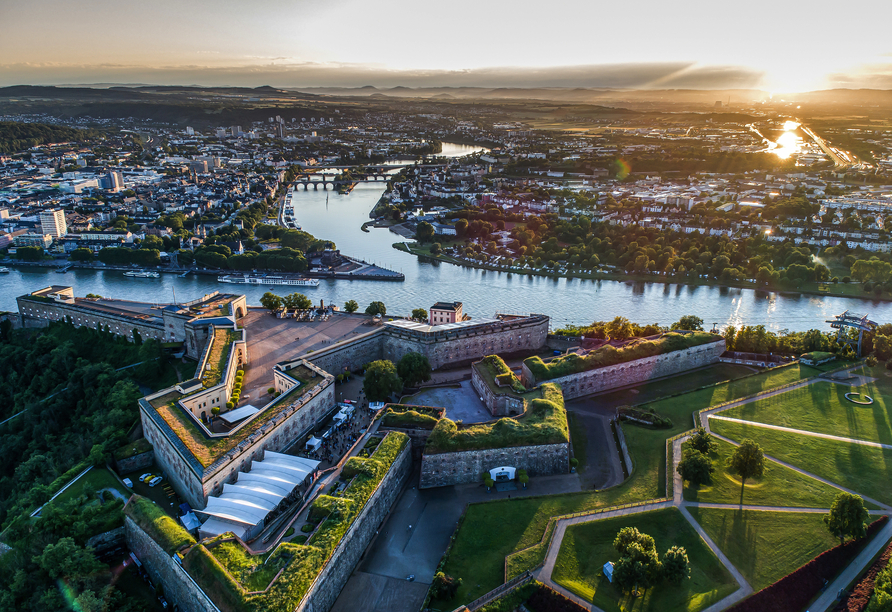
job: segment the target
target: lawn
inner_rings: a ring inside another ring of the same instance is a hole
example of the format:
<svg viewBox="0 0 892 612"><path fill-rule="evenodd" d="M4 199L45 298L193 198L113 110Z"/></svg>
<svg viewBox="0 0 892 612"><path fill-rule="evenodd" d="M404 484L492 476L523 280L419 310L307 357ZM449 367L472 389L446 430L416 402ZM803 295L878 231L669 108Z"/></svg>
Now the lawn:
<svg viewBox="0 0 892 612"><path fill-rule="evenodd" d="M576 458L578 462L577 471L584 471L586 464L586 451L587 439L586 430L578 416L572 412L568 412L568 420L570 432L574 459Z"/></svg>
<svg viewBox="0 0 892 612"><path fill-rule="evenodd" d="M736 441L751 437L759 443L766 454L789 463L841 486L851 489L887 504L892 504L892 489L889 485L892 480L892 450L868 447L849 443L823 439L751 426L745 424L712 419L709 423L712 431Z"/></svg>
<svg viewBox="0 0 892 612"><path fill-rule="evenodd" d="M756 393L778 387L820 374L820 370L799 363L771 370L758 375L744 378L648 403L646 407L665 415L680 414L687 414L729 401L746 397ZM685 424L688 429L693 426L693 421L689 419Z"/></svg>
<svg viewBox="0 0 892 612"><path fill-rule="evenodd" d="M763 477L756 479L747 479L743 501L747 505L765 505L798 507L829 508L839 490L774 462L767 461ZM725 462L734 449L733 445L721 440L716 440L719 449L711 457L715 471L710 485L693 488L687 482L684 491L684 500L708 503L725 503L736 504L740 502L741 486L738 478L726 470Z"/></svg>
<svg viewBox="0 0 892 612"><path fill-rule="evenodd" d="M829 534L820 514L689 508L691 515L703 528L716 545L725 553L733 565L743 574L754 590L759 590L785 576L824 551L838 544L838 540Z"/></svg>
<svg viewBox="0 0 892 612"><path fill-rule="evenodd" d="M623 484L605 491L558 495L538 498L516 499L470 505L446 563L445 571L455 577L462 577L463 581L454 598L444 601L438 599L433 607L451 610L480 596L504 582L504 564L506 555L533 545L541 540L550 517L660 497L665 494L666 457L665 442L669 438L693 427L692 412L711 405L709 398L717 397L716 403L778 386L817 374L816 370L798 364L648 404L662 414L671 418L675 426L667 429L652 429L625 423L623 429L633 462L633 474ZM696 377L699 371L685 376Z"/></svg>
<svg viewBox="0 0 892 612"><path fill-rule="evenodd" d="M263 564L267 555L250 555L245 548L236 542L224 542L207 550L235 577L246 591L260 591L265 590L282 566L281 559L276 563Z"/></svg>
<svg viewBox="0 0 892 612"><path fill-rule="evenodd" d="M703 609L732 593L738 588L737 583L689 523L675 507L670 509L592 522L568 527L565 533L552 577L554 581L607 612L620 611L654 611L675 610L693 612ZM612 544L618 531L625 527L636 527L642 532L653 536L660 556L671 546L679 545L686 549L690 563L691 577L678 586L666 582L646 591L643 597L635 598L623 593L608 581L601 572L603 564L608 561L617 561L619 557Z"/></svg>
<svg viewBox="0 0 892 612"><path fill-rule="evenodd" d="M104 489L113 489L119 492L125 502L130 497L131 492L125 487L105 468L94 467L57 497L53 501L53 503L63 503L75 498L83 494L89 494Z"/></svg>
<svg viewBox="0 0 892 612"><path fill-rule="evenodd" d="M724 411L720 415L751 421L887 444L892 444L892 380L884 376L875 382L859 387L854 387L822 381L772 397ZM873 405L858 405L846 399L845 394L850 392L866 394L874 400ZM886 398L890 398L890 403L886 405Z"/></svg>

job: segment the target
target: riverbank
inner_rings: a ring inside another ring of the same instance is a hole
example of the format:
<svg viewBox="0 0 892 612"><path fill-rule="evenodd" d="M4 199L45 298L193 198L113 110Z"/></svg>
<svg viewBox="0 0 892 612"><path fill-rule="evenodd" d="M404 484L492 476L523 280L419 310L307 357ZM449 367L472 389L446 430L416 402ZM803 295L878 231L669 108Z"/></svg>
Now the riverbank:
<svg viewBox="0 0 892 612"><path fill-rule="evenodd" d="M434 255L430 252L429 247L421 246L416 242L398 242L391 245L396 249L429 260L434 260L462 267L488 271L503 272L509 275L532 276L599 281L615 281L631 283L648 283L668 285L681 285L693 287L722 287L752 290L765 293L775 293L788 296L805 295L845 298L856 298L881 302L892 302L892 295L877 296L872 293L864 293L860 282L830 284L806 283L797 288L785 288L761 287L752 282L719 282L703 279L677 278L652 275L628 274L621 272L596 272L592 273L568 271L564 273L556 273L543 269L519 269L463 259L443 254ZM828 290L822 290L819 285L826 286Z"/></svg>
<svg viewBox="0 0 892 612"><path fill-rule="evenodd" d="M403 274L353 258L348 258L357 268L353 270L341 272L333 271L306 271L297 274L275 270L245 270L211 269L196 267L143 267L128 265L114 265L92 264L88 262L72 262L65 260L50 260L38 262L31 262L15 260L0 260L0 265L19 268L47 268L60 274L60 280L70 270L116 271L125 272L145 269L150 271L178 276L185 276L191 274L217 277L221 276L245 274L270 275L288 278L311 278L320 279L392 281L401 282L406 279Z"/></svg>

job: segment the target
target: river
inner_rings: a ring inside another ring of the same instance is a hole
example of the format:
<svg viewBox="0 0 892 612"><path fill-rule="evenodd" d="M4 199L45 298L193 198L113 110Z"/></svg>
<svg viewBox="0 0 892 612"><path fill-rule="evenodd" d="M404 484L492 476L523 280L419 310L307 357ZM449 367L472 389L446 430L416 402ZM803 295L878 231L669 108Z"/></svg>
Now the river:
<svg viewBox="0 0 892 612"><path fill-rule="evenodd" d="M475 317L488 317L497 312L549 314L556 328L568 323L583 324L622 315L635 322L669 325L688 313L701 317L708 326L764 324L771 330L803 331L811 328L830 329L823 321L846 310L869 315L877 322L892 321L892 302L830 297L781 294L744 289L673 284L545 278L463 268L449 264L420 262L415 256L393 249L391 245L404 239L383 228L371 228L367 234L359 229L384 190L381 184L359 183L349 196L330 191L295 191L295 211L297 220L307 232L335 241L341 252L405 273L405 282L323 280L317 288L301 288L312 300L341 305L354 298L363 308L374 300L383 301L391 313L407 314L414 308L428 308L437 301L462 301L466 312ZM52 284L70 285L79 297L91 293L113 298L164 302L187 301L214 290L245 292L250 304L257 304L265 291L287 294L291 288L221 284L212 276L190 276L183 278L163 273L160 279L131 279L116 271L72 270L62 275L45 269L15 269L0 278L0 310L16 310L15 297ZM472 147L444 144L444 155L456 156L479 150Z"/></svg>

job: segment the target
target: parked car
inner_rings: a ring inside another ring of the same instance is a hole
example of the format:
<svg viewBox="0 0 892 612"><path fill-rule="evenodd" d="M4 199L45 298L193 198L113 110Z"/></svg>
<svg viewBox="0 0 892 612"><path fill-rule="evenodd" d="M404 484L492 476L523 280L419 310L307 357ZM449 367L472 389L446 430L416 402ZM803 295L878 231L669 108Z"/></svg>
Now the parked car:
<svg viewBox="0 0 892 612"><path fill-rule="evenodd" d="M153 487L162 482L163 478L159 476L155 477L151 480L148 483L150 487Z"/></svg>
<svg viewBox="0 0 892 612"><path fill-rule="evenodd" d="M151 473L147 473L142 475L139 478L140 481L146 483L151 480L155 476Z"/></svg>

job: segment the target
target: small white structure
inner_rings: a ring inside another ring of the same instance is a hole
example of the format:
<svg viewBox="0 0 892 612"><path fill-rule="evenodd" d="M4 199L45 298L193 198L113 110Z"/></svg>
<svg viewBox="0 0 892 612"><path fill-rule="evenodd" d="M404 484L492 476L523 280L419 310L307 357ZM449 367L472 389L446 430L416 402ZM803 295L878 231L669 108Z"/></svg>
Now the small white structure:
<svg viewBox="0 0 892 612"><path fill-rule="evenodd" d="M306 450L311 451L315 451L322 445L322 440L315 437L316 436L312 436L306 443Z"/></svg>
<svg viewBox="0 0 892 612"><path fill-rule="evenodd" d="M494 482L503 482L515 480L516 468L507 466L503 466L489 470L490 476Z"/></svg>
<svg viewBox="0 0 892 612"><path fill-rule="evenodd" d="M613 579L613 574L614 566L613 562L608 562L603 565L602 571L603 569L603 574L607 577L608 581L612 583Z"/></svg>
<svg viewBox="0 0 892 612"><path fill-rule="evenodd" d="M385 403L383 402L370 402L369 404L369 408L370 410L375 412L379 411L384 408Z"/></svg>

